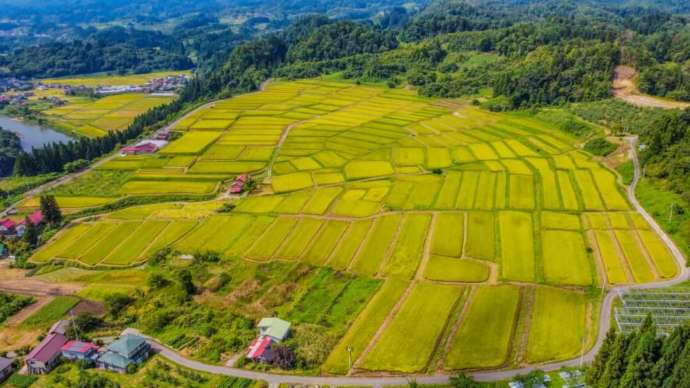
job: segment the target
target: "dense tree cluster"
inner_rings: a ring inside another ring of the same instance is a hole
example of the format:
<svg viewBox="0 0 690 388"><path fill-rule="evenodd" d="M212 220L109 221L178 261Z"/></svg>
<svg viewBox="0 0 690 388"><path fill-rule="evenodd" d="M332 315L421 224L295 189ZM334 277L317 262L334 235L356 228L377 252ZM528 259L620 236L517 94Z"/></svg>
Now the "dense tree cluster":
<svg viewBox="0 0 690 388"><path fill-rule="evenodd" d="M660 337L650 317L647 318L638 330L628 334L617 333L613 331L609 332L597 356L587 374L587 385L596 388L614 388L618 387L633 388L677 388L690 386L690 325L682 326L676 329L668 337Z"/></svg>
<svg viewBox="0 0 690 388"><path fill-rule="evenodd" d="M51 226L57 226L63 221L63 217L55 196L52 195L40 196L40 207L41 213L43 217L43 221L47 224Z"/></svg>
<svg viewBox="0 0 690 388"><path fill-rule="evenodd" d="M180 98L170 103L152 109L142 115L138 116L128 128L122 131L113 131L104 136L97 138L81 138L65 143L51 143L41 148L33 149L30 153L22 152L17 156L14 166L14 175L29 176L53 172L63 172L65 168L77 162L81 164L83 160L89 161L109 153L121 145L140 136L153 126L180 112L187 102L196 100L199 96L194 88L189 88L182 92ZM195 85L195 81L190 84Z"/></svg>
<svg viewBox="0 0 690 388"><path fill-rule="evenodd" d="M0 126L0 177L11 175L13 170L15 159L22 151L21 143L19 137L13 132L5 130Z"/></svg>
<svg viewBox="0 0 690 388"><path fill-rule="evenodd" d="M690 60L683 64L673 63L657 64L644 69L639 76L639 84L640 90L648 94L667 97L683 101L690 101Z"/></svg>
<svg viewBox="0 0 690 388"><path fill-rule="evenodd" d="M528 54L524 60L519 61L498 76L494 85L495 93L509 97L513 109L527 106L555 104L577 101L590 101L608 97L610 93L613 70L618 61L619 49L613 44L586 42L574 42L566 45L540 48Z"/></svg>
<svg viewBox="0 0 690 388"><path fill-rule="evenodd" d="M339 23L327 24L316 29L305 39L297 43L288 50L288 58L291 62L302 61L316 61L333 59L356 54L388 51L397 47L397 40L393 34L382 32L364 25L351 22L341 22Z"/></svg>

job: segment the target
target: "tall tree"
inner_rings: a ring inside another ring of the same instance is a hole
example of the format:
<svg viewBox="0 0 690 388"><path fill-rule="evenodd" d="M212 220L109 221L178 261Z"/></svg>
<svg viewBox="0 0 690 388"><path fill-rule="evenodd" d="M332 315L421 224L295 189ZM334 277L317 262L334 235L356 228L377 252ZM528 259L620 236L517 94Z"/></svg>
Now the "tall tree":
<svg viewBox="0 0 690 388"><path fill-rule="evenodd" d="M625 371L626 365L626 353L633 336L620 334L617 337L612 347L612 350L603 373L600 380L593 386L603 388L613 388L617 387L620 379Z"/></svg>
<svg viewBox="0 0 690 388"><path fill-rule="evenodd" d="M586 378L587 384L594 386L601 378L605 371L605 368L614 346L616 339L616 331L612 329L608 331L608 332L600 350L591 366L588 370Z"/></svg>
<svg viewBox="0 0 690 388"><path fill-rule="evenodd" d="M690 388L690 342L687 342L680 357L673 370L673 373L663 382L663 388Z"/></svg>
<svg viewBox="0 0 690 388"><path fill-rule="evenodd" d="M651 388L660 386L661 382L655 380L653 371L659 353L660 341L657 339L656 332L641 332L635 348L629 356L628 364L626 370L620 383L620 387L641 388Z"/></svg>
<svg viewBox="0 0 690 388"><path fill-rule="evenodd" d="M63 218L61 211L57 202L53 195L49 195L45 196L40 196L40 208L45 221L47 223L52 226L60 224L62 222Z"/></svg>
<svg viewBox="0 0 690 388"><path fill-rule="evenodd" d="M32 248L36 247L38 243L40 233L39 226L35 224L26 216L24 221L25 229L23 237L24 241Z"/></svg>
<svg viewBox="0 0 690 388"><path fill-rule="evenodd" d="M654 377L656 382L663 383L666 378L671 375L681 356L685 346L690 343L690 324L686 324L686 325L674 331L666 338L660 351L661 355L654 368Z"/></svg>

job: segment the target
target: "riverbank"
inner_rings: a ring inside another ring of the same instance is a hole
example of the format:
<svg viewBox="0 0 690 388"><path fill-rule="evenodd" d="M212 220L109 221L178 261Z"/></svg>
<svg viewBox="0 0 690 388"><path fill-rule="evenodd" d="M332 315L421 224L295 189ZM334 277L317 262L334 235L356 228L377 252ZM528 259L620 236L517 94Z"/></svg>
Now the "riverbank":
<svg viewBox="0 0 690 388"><path fill-rule="evenodd" d="M0 115L0 127L6 130L17 134L20 139L22 148L25 152L29 152L34 148L40 148L51 143L66 143L74 139L74 138L52 127L32 123L27 119Z"/></svg>

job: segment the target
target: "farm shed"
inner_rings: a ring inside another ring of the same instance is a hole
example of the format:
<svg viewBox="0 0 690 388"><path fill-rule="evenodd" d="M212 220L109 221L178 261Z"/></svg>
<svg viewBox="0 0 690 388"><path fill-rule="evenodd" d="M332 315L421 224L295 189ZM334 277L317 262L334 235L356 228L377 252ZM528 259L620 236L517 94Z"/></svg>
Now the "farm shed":
<svg viewBox="0 0 690 388"><path fill-rule="evenodd" d="M152 143L146 143L140 145L130 146L122 148L121 153L123 155L130 155L149 154L154 153L159 149L156 145Z"/></svg>
<svg viewBox="0 0 690 388"><path fill-rule="evenodd" d="M62 348L68 340L63 334L55 333L50 333L39 345L30 352L26 358L26 365L30 374L44 374L50 372L54 367L58 365L60 358L62 354L61 350Z"/></svg>

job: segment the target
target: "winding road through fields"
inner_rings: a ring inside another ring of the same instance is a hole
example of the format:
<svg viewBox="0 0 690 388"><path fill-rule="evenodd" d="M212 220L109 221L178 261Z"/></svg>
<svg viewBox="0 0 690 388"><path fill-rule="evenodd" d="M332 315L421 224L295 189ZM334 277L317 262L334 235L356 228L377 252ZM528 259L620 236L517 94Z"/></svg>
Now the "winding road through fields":
<svg viewBox="0 0 690 388"><path fill-rule="evenodd" d="M667 287L690 280L690 270L686 267L684 256L670 238L642 207L635 196L635 189L641 177L640 166L636 150L637 144L637 137L626 138L630 146L630 156L634 166L634 178L627 190L627 196L634 209L641 214L666 245L679 265L680 271L676 278L660 282L637 285L630 285L611 287L607 289L602 304L596 341L589 351L574 359L564 361L526 366L521 368L489 371L478 371L470 374L478 381L492 381L509 379L518 374L525 374L536 369L548 371L556 370L564 366L576 366L592 361L600 348L610 326L613 303L616 297L620 294L633 289L650 289ZM148 337L154 349L163 357L188 368L209 373L266 381L272 386L282 383L288 383L308 385L361 386L406 385L410 379L415 379L420 384L447 384L452 374L381 376L301 376L259 372L202 363L183 356L152 338ZM38 187L28 192L26 197L38 194L42 191L75 178L95 167L91 167L83 172L67 175L57 180ZM212 105L216 102L210 102L186 114L181 119L199 110ZM104 163L115 155L115 154L103 159L95 164ZM171 128L177 124L178 120L166 127ZM5 284L6 288L12 288L12 285ZM265 88L266 82L260 89Z"/></svg>
<svg viewBox="0 0 690 388"><path fill-rule="evenodd" d="M673 279L659 282L637 285L628 285L612 287L608 289L602 304L599 323L598 334L594 345L589 351L574 359L558 362L526 366L521 368L492 371L481 371L470 374L478 381L493 381L509 379L518 374L525 374L536 369L547 371L553 371L565 366L578 366L592 361L602 345L610 325L613 302L618 295L627 291L638 289L652 289L672 286L690 280L690 271L686 266L684 256L671 239L640 204L635 195L635 189L641 177L640 165L636 150L637 146L637 137L626 137L630 147L630 156L634 165L634 176L633 180L627 189L627 196L632 205L647 221L672 253L680 268L679 275ZM366 376L344 376L340 377L316 376L300 376L258 372L222 366L206 364L186 358L173 350L163 345L153 338L148 337L154 349L162 356L174 362L194 370L210 373L266 381L272 386L276 386L281 383L286 383L310 385L353 386L368 386L405 385L412 379L421 384L446 384L452 376L447 374L370 377Z"/></svg>

